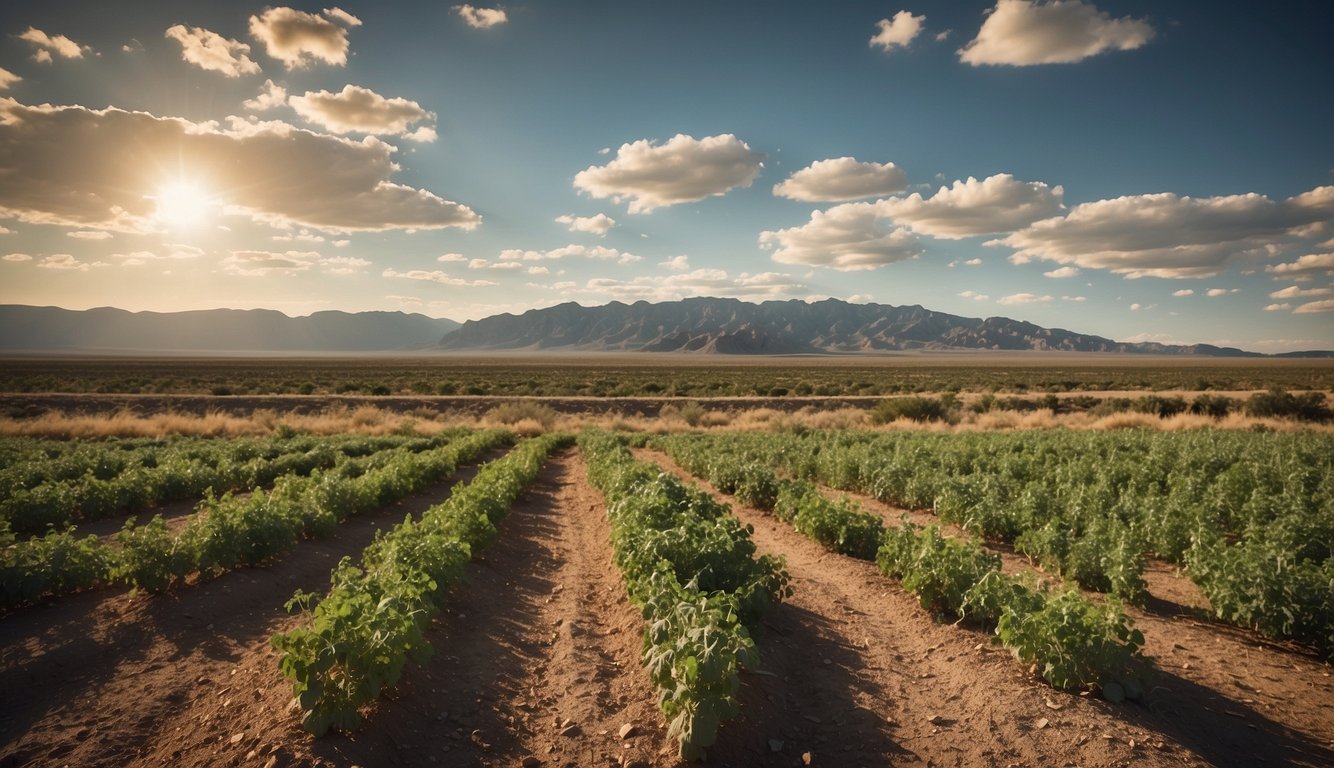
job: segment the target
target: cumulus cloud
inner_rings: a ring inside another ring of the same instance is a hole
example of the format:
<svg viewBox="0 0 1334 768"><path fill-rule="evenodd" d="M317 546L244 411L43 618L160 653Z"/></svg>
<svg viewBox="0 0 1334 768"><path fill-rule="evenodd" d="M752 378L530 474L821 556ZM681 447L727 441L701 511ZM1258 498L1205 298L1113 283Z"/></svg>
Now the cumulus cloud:
<svg viewBox="0 0 1334 768"><path fill-rule="evenodd" d="M392 183L394 148L372 137L358 142L299 129L285 123L229 119L227 127L116 109L93 110L78 106L25 106L11 99L0 99L0 166L10 171L0 175L0 215L28 222L131 232L155 231L153 199L164 186L181 178L165 175L164 168L208 190L232 212L280 226L296 225L329 232L476 227L481 218L466 206L443 199L430 192Z"/></svg>
<svg viewBox="0 0 1334 768"><path fill-rule="evenodd" d="M860 162L850 156L817 161L807 167L793 173L789 178L773 187L773 195L795 200L839 202L887 195L903 191L907 186L907 175L893 163Z"/></svg>
<svg viewBox="0 0 1334 768"><path fill-rule="evenodd" d="M759 237L760 247L774 249L773 258L781 263L823 266L842 271L865 270L920 256L923 251L918 238L905 228L892 226L880 212L876 203L847 203L822 211L814 211L807 223L799 227L762 232Z"/></svg>
<svg viewBox="0 0 1334 768"><path fill-rule="evenodd" d="M267 78L259 93L255 98L244 101L242 105L245 109L256 111L264 111L287 105L288 95L285 88L276 84Z"/></svg>
<svg viewBox="0 0 1334 768"><path fill-rule="evenodd" d="M761 170L764 156L730 133L698 139L679 133L664 144L645 139L621 145L613 161L604 166L591 166L576 174L573 186L596 198L610 198L619 203L628 199L630 213L647 213L657 208L722 195L735 187L748 187Z"/></svg>
<svg viewBox="0 0 1334 768"><path fill-rule="evenodd" d="M468 258L462 254L456 253L445 253L436 258L437 261L443 263L464 263L468 261Z"/></svg>
<svg viewBox="0 0 1334 768"><path fill-rule="evenodd" d="M989 300L990 296L986 294L984 294L970 290L966 290L958 293L958 296L976 301L985 301Z"/></svg>
<svg viewBox="0 0 1334 768"><path fill-rule="evenodd" d="M956 181L949 187L942 186L931 198L924 198L918 192L903 198L892 198L876 203L881 216L891 217L895 222L909 227L915 232L942 239L959 239L976 236L1010 232L1059 213L1062 209L1063 187L1049 187L1046 183L1018 181L1011 174L997 174L980 181L972 177L964 181Z"/></svg>
<svg viewBox="0 0 1334 768"><path fill-rule="evenodd" d="M88 262L80 260L69 254L55 254L47 256L35 265L39 268L62 271L75 271L86 272L94 268L109 266L106 262L98 261Z"/></svg>
<svg viewBox="0 0 1334 768"><path fill-rule="evenodd" d="M556 217L555 222L566 225L571 232L581 232L595 234L602 237L612 228L616 226L616 221L604 214L600 213L591 217L580 217L569 215L563 215Z"/></svg>
<svg viewBox="0 0 1334 768"><path fill-rule="evenodd" d="M437 115L424 109L416 102L401 98L386 98L369 89L348 84L338 94L327 91L308 92L303 96L294 96L287 100L289 105L306 120L339 134L355 132L379 135L396 135L419 141L433 141L437 137L433 125L424 125L414 130L409 129L415 123L434 123Z"/></svg>
<svg viewBox="0 0 1334 768"><path fill-rule="evenodd" d="M78 230L65 233L67 237L85 240L102 240L111 238L112 234L104 230Z"/></svg>
<svg viewBox="0 0 1334 768"><path fill-rule="evenodd" d="M1292 304L1284 302L1286 303L1277 303L1269 304L1264 307L1264 311L1272 312L1277 311L1285 311L1292 308Z"/></svg>
<svg viewBox="0 0 1334 768"><path fill-rule="evenodd" d="M362 258L346 256L337 256L321 258L321 265L326 273L338 275L345 275L356 274L364 272L364 268L371 265L370 261Z"/></svg>
<svg viewBox="0 0 1334 768"><path fill-rule="evenodd" d="M1265 266L1266 272L1273 273L1276 279L1292 279L1300 281L1305 281L1319 275L1334 276L1334 252L1329 253L1309 254L1299 257L1296 261Z"/></svg>
<svg viewBox="0 0 1334 768"><path fill-rule="evenodd" d="M231 252L221 262L224 272L234 275L250 277L263 277L279 275L290 275L307 271L319 262L320 254L316 252L300 251L273 252L258 250L236 250Z"/></svg>
<svg viewBox="0 0 1334 768"><path fill-rule="evenodd" d="M1334 187L1324 187L1278 203L1258 193L1197 199L1166 193L1120 197L1077 205L1066 216L1044 219L987 245L1005 245L1017 250L1010 260L1018 264L1039 259L1091 269L1104 269L1130 277L1194 278L1218 275L1232 260L1245 256L1268 258L1294 229L1334 219Z"/></svg>
<svg viewBox="0 0 1334 768"><path fill-rule="evenodd" d="M1053 0L1049 2L1036 2L1032 0L998 0L997 5L990 10L976 37L958 51L961 60L974 66L987 65L1022 66L1076 62L1110 50L1132 50L1147 44L1155 31L1147 21L1127 17L1116 19L1084 0Z"/></svg>
<svg viewBox="0 0 1334 768"><path fill-rule="evenodd" d="M111 258L118 260L122 267L129 267L142 266L151 262L174 260L185 260L196 259L204 255L203 249L185 244L173 243L166 243L160 251L148 251L144 250L112 254Z"/></svg>
<svg viewBox="0 0 1334 768"><path fill-rule="evenodd" d="M1008 305L1015 305L1039 303L1048 303L1053 301L1055 297L1048 295L1039 295L1031 293L1019 293L1005 296L997 300L997 304Z"/></svg>
<svg viewBox="0 0 1334 768"><path fill-rule="evenodd" d="M914 16L910 11L900 10L890 19L882 19L877 22L878 31L869 41L869 46L878 47L887 52L891 52L895 47L907 47L911 42L921 31L926 19L926 15Z"/></svg>
<svg viewBox="0 0 1334 768"><path fill-rule="evenodd" d="M35 50L32 56L33 60L40 63L51 63L53 55L65 58L82 58L85 51L92 51L89 47L80 45L64 35L49 35L43 31L31 26L25 31L17 36L33 45Z"/></svg>
<svg viewBox="0 0 1334 768"><path fill-rule="evenodd" d="M1063 301L1079 303L1086 302L1088 297L1080 295L1072 296L1064 295L1060 298Z"/></svg>
<svg viewBox="0 0 1334 768"><path fill-rule="evenodd" d="M1172 295L1175 297L1188 297L1194 295L1195 291L1192 289L1181 289L1173 292Z"/></svg>
<svg viewBox="0 0 1334 768"><path fill-rule="evenodd" d="M348 48L347 26L358 26L360 21L337 8L325 11L326 17L285 7L267 8L261 15L249 17L249 28L251 35L264 44L268 55L282 62L288 70L313 64L319 61L338 66L346 65Z"/></svg>
<svg viewBox="0 0 1334 768"><path fill-rule="evenodd" d="M444 285L462 287L477 287L496 286L496 282L484 280L470 280L453 277L441 270L411 270L403 272L387 267L381 274L384 277L433 282Z"/></svg>
<svg viewBox="0 0 1334 768"><path fill-rule="evenodd" d="M1293 314L1303 314L1320 313L1334 311L1334 299L1304 303L1293 310Z"/></svg>
<svg viewBox="0 0 1334 768"><path fill-rule="evenodd" d="M1269 293L1270 298L1280 299L1301 298L1330 295L1334 290L1328 287L1320 288L1303 289L1296 285Z"/></svg>
<svg viewBox="0 0 1334 768"><path fill-rule="evenodd" d="M687 255L679 255L658 263L658 265L670 271L675 271L682 272L691 269Z"/></svg>
<svg viewBox="0 0 1334 768"><path fill-rule="evenodd" d="M635 263L643 260L640 256L613 248L598 246L590 247L577 244L571 244L558 248L544 251L540 250L506 249L499 254L499 260L507 262L557 260L569 257L581 257L595 260L614 261L623 264Z"/></svg>
<svg viewBox="0 0 1334 768"><path fill-rule="evenodd" d="M1045 277L1056 279L1072 278L1080 274L1081 270L1076 267L1067 266L1051 270L1043 273Z"/></svg>
<svg viewBox="0 0 1334 768"><path fill-rule="evenodd" d="M756 274L742 273L733 279L726 270L705 268L668 276L642 276L627 280L604 278L589 279L581 292L603 295L621 300L669 301L702 296L761 299L795 297L808 291L806 286L794 280L790 275L771 272Z"/></svg>
<svg viewBox="0 0 1334 768"><path fill-rule="evenodd" d="M507 22L507 13L501 8L480 8L465 4L455 6L455 10L468 26L480 29L490 28Z"/></svg>
<svg viewBox="0 0 1334 768"><path fill-rule="evenodd" d="M362 22L359 18L337 7L325 9L322 12L325 16L348 27L362 26Z"/></svg>
<svg viewBox="0 0 1334 768"><path fill-rule="evenodd" d="M0 90L7 90L12 84L22 81L21 77L3 68L0 68Z"/></svg>
<svg viewBox="0 0 1334 768"><path fill-rule="evenodd" d="M31 255L23 253L9 253L2 257L3 261L14 263L26 262L31 261L33 257Z"/></svg>
<svg viewBox="0 0 1334 768"><path fill-rule="evenodd" d="M176 40L182 47L182 56L185 61L206 70L219 72L230 78L236 78L244 74L255 74L260 72L260 66L249 58L250 46L200 27L189 27L178 24L165 30L165 38Z"/></svg>

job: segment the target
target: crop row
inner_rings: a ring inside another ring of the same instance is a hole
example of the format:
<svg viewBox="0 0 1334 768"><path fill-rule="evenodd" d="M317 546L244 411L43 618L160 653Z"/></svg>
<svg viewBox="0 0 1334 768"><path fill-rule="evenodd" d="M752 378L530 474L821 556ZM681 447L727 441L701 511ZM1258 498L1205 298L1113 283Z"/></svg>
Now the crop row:
<svg viewBox="0 0 1334 768"><path fill-rule="evenodd" d="M1203 430L1179 433L1047 431L1021 433L816 433L801 435L699 437L733 474L749 463L782 468L788 476L812 479L835 488L864 493L901 507L932 510L942 519L989 538L1012 542L1016 549L1085 588L1110 593L1133 603L1146 599L1143 572L1148 555L1180 565L1202 589L1218 617L1273 638L1298 640L1334 652L1334 438L1322 433L1264 433Z"/></svg>
<svg viewBox="0 0 1334 768"><path fill-rule="evenodd" d="M642 659L660 693L659 704L669 723L669 737L677 742L681 758L693 759L714 742L722 722L738 715L739 669L756 667L758 656L750 633L769 606L791 594L783 560L769 556L756 557L749 531L723 506L696 488L687 487L657 468L634 460L617 438L601 433L584 433L579 441L589 466L589 479L606 497L616 563L624 575L630 600L641 609L647 622Z"/></svg>
<svg viewBox="0 0 1334 768"><path fill-rule="evenodd" d="M363 456L400 446L421 452L437 445L445 438L389 437L286 438L234 440L198 439L166 443L155 441L123 448L116 443L84 443L46 459L43 451L0 472L0 529L8 527L13 534L36 534L75 523L141 511L169 501L201 497L208 488L218 493L264 485L285 474L303 474L329 467L344 456ZM7 535L0 530L0 541Z"/></svg>
<svg viewBox="0 0 1334 768"><path fill-rule="evenodd" d="M272 645L281 653L280 668L294 683L294 695L304 714L303 726L318 736L332 728L350 730L360 722L359 709L379 696L382 689L397 683L409 658L422 661L432 651L422 632L439 609L448 588L460 580L464 564L496 536L496 526L525 487L530 484L551 452L573 441L568 435L551 434L523 442L503 458L484 464L471 483L454 489L448 500L427 510L416 523L409 517L364 549L359 567L345 557L331 574L331 590L323 599L299 591L288 604L289 611L299 606L310 611L310 624L272 637Z"/></svg>
<svg viewBox="0 0 1334 768"><path fill-rule="evenodd" d="M794 526L798 531L836 552L875 562L886 576L899 579L906 589L917 596L922 607L940 616L969 621L995 631L996 640L1025 662L1034 665L1049 684L1060 689L1096 688L1108 699L1138 698L1143 689L1141 676L1148 664L1140 652L1144 639L1113 600L1098 604L1072 589L1055 593L1022 579L1000 574L1000 558L983 550L975 541L959 541L942 536L935 526L923 530L905 520L899 527L886 529L880 517L862 510L854 501L830 501L808 481L779 478L771 467L755 463L737 463L736 457L716 454L702 441L684 436L660 441L673 459L697 476Z"/></svg>
<svg viewBox="0 0 1334 768"><path fill-rule="evenodd" d="M0 551L0 593L5 605L28 602L101 584L120 583L151 590L165 590L194 572L204 579L231 568L262 563L283 552L303 538L328 535L345 518L384 506L454 472L456 466L512 439L510 432L490 429L456 439L440 447L419 453L401 448L346 462L307 477L288 475L278 478L271 490L256 489L247 497L208 498L179 534L174 535L159 515L141 527L129 521L113 543L91 536L80 539L71 532L57 532L13 544Z"/></svg>

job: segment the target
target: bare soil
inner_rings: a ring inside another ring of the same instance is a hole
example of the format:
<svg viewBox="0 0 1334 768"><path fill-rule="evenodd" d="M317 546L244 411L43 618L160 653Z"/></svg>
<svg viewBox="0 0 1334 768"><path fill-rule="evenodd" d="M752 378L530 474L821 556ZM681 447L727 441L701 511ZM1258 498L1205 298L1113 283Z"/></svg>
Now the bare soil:
<svg viewBox="0 0 1334 768"><path fill-rule="evenodd" d="M1224 765L1247 764L1325 766L1334 764L1334 686L1329 666L1299 649L1274 645L1244 631L1197 618L1192 610L1170 608L1180 603L1160 597L1163 607L1129 611L1146 636L1146 650L1158 663L1146 703L1113 705L1096 698L1056 692L974 629L933 621L897 583L885 578L873 564L830 553L776 518L740 504L693 478L663 454L643 451L640 455L732 502L733 513L753 528L759 552L785 553L796 593L767 623L779 630L759 641L762 661L788 689L755 695L753 688L779 683L748 681L742 720L747 722L776 700L811 710L816 718L793 730L796 748L820 752L820 738L834 745L837 765L922 764L939 765ZM1150 571L1150 592L1156 596L1176 594L1173 575ZM895 523L904 511L859 498ZM1030 567L1011 552L1006 567ZM843 721L827 726L829 715L841 715Z"/></svg>

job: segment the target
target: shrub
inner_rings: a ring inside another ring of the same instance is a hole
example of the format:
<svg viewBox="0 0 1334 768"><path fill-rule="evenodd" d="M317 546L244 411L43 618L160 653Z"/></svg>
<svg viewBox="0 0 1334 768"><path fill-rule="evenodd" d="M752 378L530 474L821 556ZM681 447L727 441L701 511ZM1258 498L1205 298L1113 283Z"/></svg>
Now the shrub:
<svg viewBox="0 0 1334 768"><path fill-rule="evenodd" d="M1334 416L1326 403L1324 394L1319 392L1307 392L1296 396L1281 389L1274 389L1267 392L1254 395L1246 402L1244 407L1247 414L1255 417L1288 418L1303 421L1323 423L1331 420Z"/></svg>
<svg viewBox="0 0 1334 768"><path fill-rule="evenodd" d="M941 421L948 420L951 409L945 400L918 396L884 399L872 410L870 418L873 424L882 425L901 419L906 419L918 422Z"/></svg>

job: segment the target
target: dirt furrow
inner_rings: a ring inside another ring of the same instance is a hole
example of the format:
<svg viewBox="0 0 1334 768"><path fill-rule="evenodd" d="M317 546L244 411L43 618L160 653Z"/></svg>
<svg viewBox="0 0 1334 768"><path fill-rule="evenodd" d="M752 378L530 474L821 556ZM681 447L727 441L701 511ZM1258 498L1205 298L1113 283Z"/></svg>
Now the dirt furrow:
<svg viewBox="0 0 1334 768"><path fill-rule="evenodd" d="M1145 636L1144 652L1155 659L1158 669L1148 702L1150 718L1142 708L1126 709L1129 719L1143 718L1147 726L1166 731L1208 760L1227 762L1232 755L1247 754L1273 762L1312 765L1334 765L1334 679L1330 665L1319 660L1310 650L1268 642L1253 632L1212 620L1207 611L1208 601L1198 587L1168 564L1152 560L1144 573L1150 597L1146 608L1126 607L1126 612ZM883 517L887 525L897 525L904 511L869 496L821 488L830 498L844 495ZM1059 584L1062 580L1033 566L1027 558L993 542L987 547L1001 555L1005 572L1033 572ZM909 513L918 524L941 524L931 513ZM956 526L941 526L946 535L969 536Z"/></svg>
<svg viewBox="0 0 1334 768"><path fill-rule="evenodd" d="M326 591L330 572L343 556L357 556L379 531L446 499L453 484L469 480L477 467L465 467L448 478L381 510L344 521L328 539L301 542L281 559L268 567L238 569L219 578L162 594L132 595L122 588L97 590L18 610L0 620L0 766L38 764L102 765L155 764L147 759L158 744L184 743L210 750L236 733L236 713L243 702L270 701L280 710L290 697L290 687L280 678L268 638L299 621L282 607L295 590ZM212 701L230 712L174 733L167 725L176 712ZM191 764L191 758L166 752L160 764ZM193 764L216 763L211 758Z"/></svg>
<svg viewBox="0 0 1334 768"><path fill-rule="evenodd" d="M830 553L776 518L739 504L684 471L663 454L649 451L638 455L702 486L731 505L735 515L755 529L752 537L761 553L785 554L796 594L766 621L767 633L758 641L763 666L772 675L747 675L740 719L726 726L726 740L711 752L711 759L739 767L775 757L770 750L779 744L788 765L810 750L813 763L844 766L916 764L938 766L1079 764L1086 766L1199 764L1173 740L1120 717L1119 709L1100 700L1060 693L1039 682L982 633L934 621L896 584L882 576L873 564Z"/></svg>
<svg viewBox="0 0 1334 768"><path fill-rule="evenodd" d="M287 744L280 753L298 764L443 766L519 765L524 757L537 756L543 766L608 765L618 757L648 765L664 764L665 735L654 692L638 660L643 621L627 600L613 561L601 496L586 483L584 462L571 450L553 459L502 521L497 539L467 566L464 583L448 597L447 606L427 633L435 652L423 666L410 665L402 681L374 706L362 728L348 735L334 734L316 741L295 729L297 713L282 711L291 695L285 683L246 707L269 725L259 730L242 728L239 745L228 745L209 759L222 762L254 749L261 758L274 744ZM228 711L214 702L183 712L175 721L184 729L206 717L223 718ZM275 654L256 654L271 678L277 675ZM618 739L621 725L635 724L635 733L625 740ZM150 763L172 763L164 745ZM208 760L192 760L185 765L207 765Z"/></svg>

